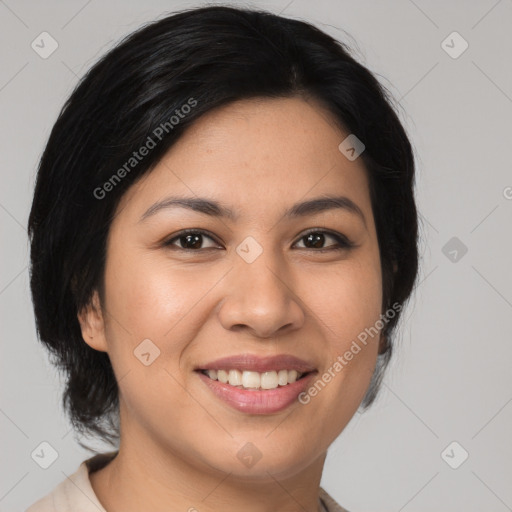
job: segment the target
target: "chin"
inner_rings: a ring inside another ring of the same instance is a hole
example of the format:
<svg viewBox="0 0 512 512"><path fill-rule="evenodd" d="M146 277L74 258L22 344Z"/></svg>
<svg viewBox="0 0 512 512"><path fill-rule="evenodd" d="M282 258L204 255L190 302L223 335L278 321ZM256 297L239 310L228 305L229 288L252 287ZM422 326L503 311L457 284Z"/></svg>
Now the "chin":
<svg viewBox="0 0 512 512"><path fill-rule="evenodd" d="M208 465L224 473L231 473L230 477L241 481L267 483L275 481L275 478L283 479L290 478L307 468L325 455L325 450L314 451L313 443L309 445L303 442L291 442L293 438L288 436L289 443L284 443L281 437L272 439L272 435L268 436L269 431L267 430L259 436L247 436L247 441L237 441L233 444L220 450L220 458L213 453L203 455Z"/></svg>

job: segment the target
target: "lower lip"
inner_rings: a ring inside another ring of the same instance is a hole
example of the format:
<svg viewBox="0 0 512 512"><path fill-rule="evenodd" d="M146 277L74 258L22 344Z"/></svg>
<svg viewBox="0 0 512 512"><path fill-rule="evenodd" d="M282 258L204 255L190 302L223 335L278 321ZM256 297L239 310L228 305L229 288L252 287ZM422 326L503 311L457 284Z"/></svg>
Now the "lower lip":
<svg viewBox="0 0 512 512"><path fill-rule="evenodd" d="M197 372L199 376L214 394L233 408L245 413L254 414L267 414L279 412L287 408L297 400L298 395L308 387L309 382L316 372L312 372L301 379L289 384L274 389L266 390L254 390L254 391L237 388L210 378L201 372Z"/></svg>

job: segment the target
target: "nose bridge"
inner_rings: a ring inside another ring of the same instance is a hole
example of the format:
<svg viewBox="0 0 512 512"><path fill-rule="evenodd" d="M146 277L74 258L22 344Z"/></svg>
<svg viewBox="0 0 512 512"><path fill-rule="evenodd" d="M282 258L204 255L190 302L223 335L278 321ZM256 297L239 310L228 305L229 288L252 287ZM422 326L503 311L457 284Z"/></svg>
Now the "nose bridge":
<svg viewBox="0 0 512 512"><path fill-rule="evenodd" d="M293 284L278 253L269 246L265 247L254 238L248 236L237 248L229 284L220 313L220 319L226 329L230 329L234 326L244 325L256 335L262 337L269 337L285 326L299 326L303 320L303 311L293 291Z"/></svg>
<svg viewBox="0 0 512 512"><path fill-rule="evenodd" d="M284 268L275 251L267 247L254 261L247 261L242 256L235 266L235 271L238 277L238 281L243 288L240 288L244 295L251 294L257 301L259 297L263 299L269 298L282 300L287 293L288 288L284 284L286 277L284 274Z"/></svg>
<svg viewBox="0 0 512 512"><path fill-rule="evenodd" d="M262 311L271 306L275 307L286 299L289 291L283 282L286 278L284 274L284 268L277 253L267 242L263 248L253 237L249 237L238 246L236 251L239 258L235 263L235 270L240 294L239 299L248 299L256 309L261 307Z"/></svg>

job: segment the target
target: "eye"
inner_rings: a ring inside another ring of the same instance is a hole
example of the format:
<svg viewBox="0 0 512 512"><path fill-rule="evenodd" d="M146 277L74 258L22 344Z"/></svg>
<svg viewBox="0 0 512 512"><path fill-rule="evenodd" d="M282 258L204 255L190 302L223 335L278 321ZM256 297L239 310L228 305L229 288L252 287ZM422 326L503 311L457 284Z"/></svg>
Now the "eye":
<svg viewBox="0 0 512 512"><path fill-rule="evenodd" d="M312 245L316 252L325 252L335 250L349 249L356 245L352 242L344 235L319 229L318 228L310 230L300 238L300 241L305 240L307 245ZM326 248L321 246L324 244L326 237L329 238L334 239L336 243ZM309 246L304 248L310 248Z"/></svg>
<svg viewBox="0 0 512 512"><path fill-rule="evenodd" d="M172 238L164 242L164 246L175 246L174 242L177 241L182 245L176 248L191 251L196 251L201 248L202 242L202 238L208 238L212 241L214 239L205 232L205 231L197 229L188 229L183 231L182 231ZM213 247L207 247L207 249L211 249Z"/></svg>
<svg viewBox="0 0 512 512"><path fill-rule="evenodd" d="M313 228L300 237L299 241L305 240L305 249L312 249L316 252L325 252L335 250L345 250L356 246L345 235L316 228ZM199 229L188 229L182 231L170 239L164 242L165 247L173 246L181 250L196 252L202 249L207 249L218 248L213 246L209 247L202 247L202 243L205 238L209 239L216 243L213 237L209 235L206 231ZM326 237L332 239L336 242L327 247L323 247Z"/></svg>

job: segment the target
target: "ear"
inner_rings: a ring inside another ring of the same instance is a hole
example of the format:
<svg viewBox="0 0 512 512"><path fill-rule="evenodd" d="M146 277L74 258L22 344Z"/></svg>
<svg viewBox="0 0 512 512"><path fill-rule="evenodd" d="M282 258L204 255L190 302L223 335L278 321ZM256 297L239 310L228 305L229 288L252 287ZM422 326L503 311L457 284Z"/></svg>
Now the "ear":
<svg viewBox="0 0 512 512"><path fill-rule="evenodd" d="M99 295L95 289L90 303L77 314L80 325L83 339L93 349L100 351L107 352L107 347L105 329L105 324L100 302Z"/></svg>

